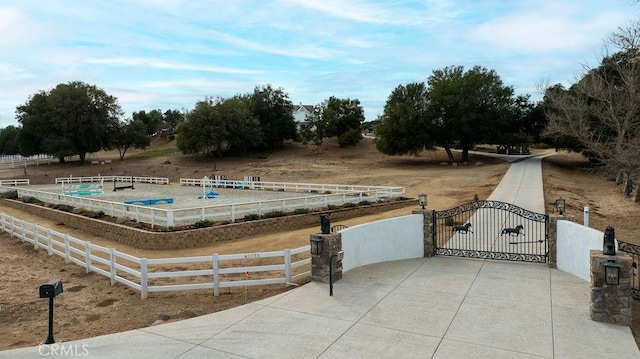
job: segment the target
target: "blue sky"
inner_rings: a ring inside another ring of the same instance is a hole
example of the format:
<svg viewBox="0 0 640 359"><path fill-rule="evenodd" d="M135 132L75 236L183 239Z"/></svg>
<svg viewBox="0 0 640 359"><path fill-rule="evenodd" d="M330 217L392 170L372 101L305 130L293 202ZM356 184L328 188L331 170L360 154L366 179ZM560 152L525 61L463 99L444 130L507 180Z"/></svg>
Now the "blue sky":
<svg viewBox="0 0 640 359"><path fill-rule="evenodd" d="M531 94L534 99L541 98L536 86L544 82L569 84L583 72L583 64L596 65L602 57L604 40L610 33L636 19L640 7L630 0L505 1L437 0L274 0L268 1L94 0L0 0L0 127L15 124L15 108L39 90L49 90L58 84L77 80L96 85L118 98L127 118L135 111L155 109L189 109L206 96L226 97L251 92L256 85L271 84L285 89L293 103L316 104L331 96L360 99L369 121L381 114L388 95L397 85L426 80L433 70L452 65L470 67L477 65L496 70L506 84L514 87L516 94Z"/></svg>

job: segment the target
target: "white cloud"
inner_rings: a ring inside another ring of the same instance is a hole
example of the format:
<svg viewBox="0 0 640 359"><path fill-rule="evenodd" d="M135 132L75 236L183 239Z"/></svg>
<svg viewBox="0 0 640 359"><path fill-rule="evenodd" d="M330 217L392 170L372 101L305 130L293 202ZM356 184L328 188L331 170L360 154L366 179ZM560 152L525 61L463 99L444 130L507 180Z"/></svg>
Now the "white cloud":
<svg viewBox="0 0 640 359"><path fill-rule="evenodd" d="M258 74L262 71L224 67L186 63L178 63L156 60L158 59L146 58L124 57L115 57L113 58L90 58L83 61L88 64L92 64L112 66L135 67L147 67L170 70L193 71L218 73L237 74Z"/></svg>
<svg viewBox="0 0 640 359"><path fill-rule="evenodd" d="M491 46L493 50L506 52L515 51L522 53L533 53L559 51L567 52L578 51L602 43L602 38L625 22L626 16L619 12L595 12L586 14L573 4L553 2L536 2L540 6L532 9L525 8L520 11L491 19L470 29L470 39Z"/></svg>

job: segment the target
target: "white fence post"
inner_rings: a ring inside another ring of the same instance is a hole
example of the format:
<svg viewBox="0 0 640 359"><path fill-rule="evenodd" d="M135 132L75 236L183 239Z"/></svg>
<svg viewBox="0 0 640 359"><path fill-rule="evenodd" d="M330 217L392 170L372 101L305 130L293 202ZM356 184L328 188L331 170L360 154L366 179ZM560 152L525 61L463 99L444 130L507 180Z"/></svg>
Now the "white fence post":
<svg viewBox="0 0 640 359"><path fill-rule="evenodd" d="M86 273L89 273L91 270L91 252L90 243L89 241L85 241L85 255Z"/></svg>
<svg viewBox="0 0 640 359"><path fill-rule="evenodd" d="M70 260L69 259L70 255L69 242L68 234L65 234L64 236L65 244L64 242L65 250L65 262L68 263L69 263Z"/></svg>
<svg viewBox="0 0 640 359"><path fill-rule="evenodd" d="M116 262L115 249L111 248L110 251L110 282L113 286L116 282Z"/></svg>
<svg viewBox="0 0 640 359"><path fill-rule="evenodd" d="M33 237L34 243L33 241L34 249L38 249L39 245L38 228L36 224L32 224L33 228Z"/></svg>
<svg viewBox="0 0 640 359"><path fill-rule="evenodd" d="M6 217L5 213L0 213L1 219L1 224L3 233L4 232L6 232L6 227L5 225Z"/></svg>
<svg viewBox="0 0 640 359"><path fill-rule="evenodd" d="M590 210L588 206L585 206L584 209L583 221L583 225L586 227L589 227L589 212Z"/></svg>
<svg viewBox="0 0 640 359"><path fill-rule="evenodd" d="M173 210L169 210L168 212L167 210L167 227L173 227L174 225L174 214Z"/></svg>
<svg viewBox="0 0 640 359"><path fill-rule="evenodd" d="M51 255L53 254L53 247L51 230L49 227L47 230L47 246L48 254Z"/></svg>
<svg viewBox="0 0 640 359"><path fill-rule="evenodd" d="M26 241L25 228L25 221L23 220L21 220L21 233L22 241Z"/></svg>
<svg viewBox="0 0 640 359"><path fill-rule="evenodd" d="M285 284L288 285L291 283L291 253L290 249L286 249L284 252L284 256L285 274Z"/></svg>
<svg viewBox="0 0 640 359"><path fill-rule="evenodd" d="M214 292L214 296L219 296L219 269L218 254L214 254L212 257L213 267L213 280Z"/></svg>
<svg viewBox="0 0 640 359"><path fill-rule="evenodd" d="M148 285L147 264L147 258L141 258L141 268L140 272L141 276L141 295L142 299L146 299L148 292Z"/></svg>

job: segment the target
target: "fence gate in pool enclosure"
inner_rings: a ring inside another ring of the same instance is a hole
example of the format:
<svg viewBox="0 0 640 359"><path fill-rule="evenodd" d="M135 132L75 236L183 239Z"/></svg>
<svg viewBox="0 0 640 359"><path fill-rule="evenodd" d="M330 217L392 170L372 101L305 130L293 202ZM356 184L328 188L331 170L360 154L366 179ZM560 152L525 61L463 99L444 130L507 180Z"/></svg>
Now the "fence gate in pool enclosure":
<svg viewBox="0 0 640 359"><path fill-rule="evenodd" d="M505 202L485 200L472 202L447 210L433 212L433 241L437 255L441 255L489 259L546 263L548 256L548 218L547 214L537 213Z"/></svg>

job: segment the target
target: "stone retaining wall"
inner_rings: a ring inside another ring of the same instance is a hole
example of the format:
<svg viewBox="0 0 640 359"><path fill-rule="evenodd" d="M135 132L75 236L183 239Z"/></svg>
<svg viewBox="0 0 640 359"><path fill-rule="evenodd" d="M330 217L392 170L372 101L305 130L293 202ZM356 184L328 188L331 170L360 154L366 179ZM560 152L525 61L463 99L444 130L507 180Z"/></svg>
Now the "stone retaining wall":
<svg viewBox="0 0 640 359"><path fill-rule="evenodd" d="M24 203L19 201L3 199L3 204L32 214L58 222L70 227L80 229L95 235L134 247L144 249L158 249L163 250L189 248L203 246L220 241L230 240L267 233L274 233L288 231L316 225L319 227L319 212L245 222L205 228L173 232L155 232L143 230L94 219L37 205ZM363 206L326 211L321 213L328 213L332 222L339 220L384 212L410 206L418 206L418 200L399 200L392 202L379 203Z"/></svg>

